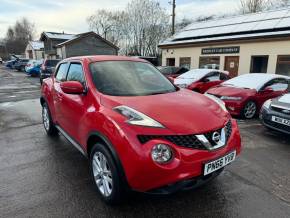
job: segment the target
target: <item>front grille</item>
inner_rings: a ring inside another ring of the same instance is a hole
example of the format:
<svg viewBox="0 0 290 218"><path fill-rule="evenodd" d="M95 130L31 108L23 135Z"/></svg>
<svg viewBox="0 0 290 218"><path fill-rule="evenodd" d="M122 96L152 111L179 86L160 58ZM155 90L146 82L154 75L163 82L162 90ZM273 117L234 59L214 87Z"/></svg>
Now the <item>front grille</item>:
<svg viewBox="0 0 290 218"><path fill-rule="evenodd" d="M156 139L161 139L169 141L174 144L179 146L184 147L195 149L206 150L206 148L202 143L196 136L197 135L138 135L137 137L141 144L144 144L151 140ZM224 128L225 131L226 143L230 137L232 132L232 124L230 119L229 121ZM212 141L212 134L215 132L219 132L221 135L222 129L221 129L207 133L203 134L211 144L211 145L215 146L217 144L216 143Z"/></svg>
<svg viewBox="0 0 290 218"><path fill-rule="evenodd" d="M268 125L278 129L280 129L285 131L290 132L290 127L282 124L277 123L267 119L262 120L266 123L264 124L268 124Z"/></svg>
<svg viewBox="0 0 290 218"><path fill-rule="evenodd" d="M231 120L226 124L225 128L226 140L227 143L232 133L232 124Z"/></svg>
<svg viewBox="0 0 290 218"><path fill-rule="evenodd" d="M139 138L140 143L144 144L149 141L155 139L161 139L169 141L172 143L182 147L192 148L197 149L206 149L203 145L197 138L195 135L138 135L138 140Z"/></svg>
<svg viewBox="0 0 290 218"><path fill-rule="evenodd" d="M289 115L289 113L285 113L285 109L279 108L280 107L271 106L271 109L274 111L284 114ZM288 110L289 112L290 110L290 109Z"/></svg>

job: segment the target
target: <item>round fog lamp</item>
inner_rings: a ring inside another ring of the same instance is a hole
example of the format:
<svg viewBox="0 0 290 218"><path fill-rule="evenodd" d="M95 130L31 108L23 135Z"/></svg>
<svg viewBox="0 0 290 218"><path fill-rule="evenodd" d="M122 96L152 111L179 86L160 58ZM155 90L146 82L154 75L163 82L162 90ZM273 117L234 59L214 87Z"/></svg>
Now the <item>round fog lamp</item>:
<svg viewBox="0 0 290 218"><path fill-rule="evenodd" d="M169 162L172 158L173 155L172 152L171 148L168 145L164 144L158 144L153 147L151 152L151 156L154 162L161 163L161 164Z"/></svg>

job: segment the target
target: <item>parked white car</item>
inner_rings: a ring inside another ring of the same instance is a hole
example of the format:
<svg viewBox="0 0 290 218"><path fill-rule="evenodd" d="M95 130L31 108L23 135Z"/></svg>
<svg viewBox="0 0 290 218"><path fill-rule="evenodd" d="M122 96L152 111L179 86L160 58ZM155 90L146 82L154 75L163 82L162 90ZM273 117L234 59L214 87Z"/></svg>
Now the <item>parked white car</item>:
<svg viewBox="0 0 290 218"><path fill-rule="evenodd" d="M1 57L0 58L0 64L3 64L3 61Z"/></svg>

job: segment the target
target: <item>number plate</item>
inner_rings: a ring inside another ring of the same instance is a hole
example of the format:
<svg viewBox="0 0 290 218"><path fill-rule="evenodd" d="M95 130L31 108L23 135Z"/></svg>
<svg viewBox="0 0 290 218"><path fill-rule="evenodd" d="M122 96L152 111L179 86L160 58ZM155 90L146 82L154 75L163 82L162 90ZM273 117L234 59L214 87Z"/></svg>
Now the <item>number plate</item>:
<svg viewBox="0 0 290 218"><path fill-rule="evenodd" d="M213 161L209 162L204 165L204 175L207 175L222 168L227 165L234 161L236 156L236 151L234 151L224 156Z"/></svg>
<svg viewBox="0 0 290 218"><path fill-rule="evenodd" d="M290 126L290 120L284 119L279 117L273 116L272 117L272 121L274 122L288 126Z"/></svg>

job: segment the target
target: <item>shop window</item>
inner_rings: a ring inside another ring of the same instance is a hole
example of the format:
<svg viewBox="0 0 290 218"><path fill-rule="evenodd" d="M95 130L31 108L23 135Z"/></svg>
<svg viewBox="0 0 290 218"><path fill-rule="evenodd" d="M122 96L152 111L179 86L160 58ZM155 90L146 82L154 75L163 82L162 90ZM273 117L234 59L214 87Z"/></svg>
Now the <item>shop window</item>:
<svg viewBox="0 0 290 218"><path fill-rule="evenodd" d="M199 66L199 68L212 69L218 69L216 70L220 69L220 57L200 57Z"/></svg>
<svg viewBox="0 0 290 218"><path fill-rule="evenodd" d="M191 66L191 58L189 57L181 57L180 60L180 67L181 67L185 68L189 70Z"/></svg>
<svg viewBox="0 0 290 218"><path fill-rule="evenodd" d="M250 73L265 73L267 72L268 62L268 56L252 56L251 59L251 64Z"/></svg>
<svg viewBox="0 0 290 218"><path fill-rule="evenodd" d="M175 58L167 58L166 61L166 66L175 66Z"/></svg>
<svg viewBox="0 0 290 218"><path fill-rule="evenodd" d="M290 55L279 55L277 59L276 74L278 74L290 76Z"/></svg>

